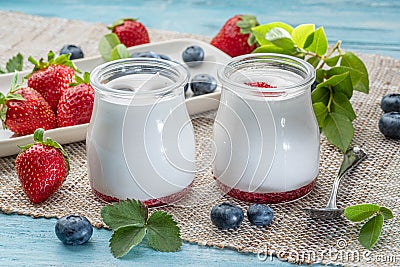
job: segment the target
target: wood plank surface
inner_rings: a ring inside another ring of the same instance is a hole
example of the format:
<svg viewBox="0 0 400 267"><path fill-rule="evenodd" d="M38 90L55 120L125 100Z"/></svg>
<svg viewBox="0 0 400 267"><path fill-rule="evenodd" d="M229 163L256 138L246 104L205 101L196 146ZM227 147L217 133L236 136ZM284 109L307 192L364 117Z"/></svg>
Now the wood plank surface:
<svg viewBox="0 0 400 267"><path fill-rule="evenodd" d="M37 57L44 57L49 49L58 50L67 42L83 46L86 56L99 55L96 48L100 36L107 32L105 25L120 17L139 17L148 27L159 30L150 30L152 41L163 40L178 37L193 37L193 34L177 34L169 31L197 33L194 37L207 40L216 33L225 20L236 13L255 13L261 22L282 21L295 25L302 23L314 23L324 26L330 40L342 39L344 48L369 53L380 54L400 58L400 0L367 0L314 1L310 0L252 1L239 0L235 1L207 1L203 0L191 1L100 1L96 0L78 1L14 1L0 0L0 65L4 66L7 59L18 52ZM145 243L138 246L126 257L121 260L114 259L109 252L108 243L111 233L106 230L95 230L92 238L88 244L80 247L66 247L59 242L54 233L55 219L33 219L29 217L16 215L0 214L0 266L184 266L188 265L199 266L291 266L291 263L283 263L276 259L260 262L254 254L249 255L226 249L218 249L193 245L185 243L180 253L162 253L151 250ZM42 17L27 15L18 12L42 16Z"/></svg>

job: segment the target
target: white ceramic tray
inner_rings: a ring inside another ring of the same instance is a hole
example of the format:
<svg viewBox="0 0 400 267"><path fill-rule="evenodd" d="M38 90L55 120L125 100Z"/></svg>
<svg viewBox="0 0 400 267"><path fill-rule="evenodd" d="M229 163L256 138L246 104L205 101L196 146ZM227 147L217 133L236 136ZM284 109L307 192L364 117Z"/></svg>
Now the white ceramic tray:
<svg viewBox="0 0 400 267"><path fill-rule="evenodd" d="M197 45L203 48L205 52L204 62L200 66L189 68L191 77L197 74L203 73L207 73L217 78L217 69L230 60L230 56L226 54L207 43L198 40L186 38L147 44L128 48L130 53L137 52L152 51L169 56L171 59L182 63L181 53L187 47L191 45ZM215 92L210 94L199 96L191 96L190 90L187 95L186 103L188 111L190 115L218 108L221 87L219 84ZM62 144L85 140L88 124L84 124L73 126L53 129L45 132L45 137L48 136ZM0 157L16 154L19 152L17 145L25 145L33 142L33 135L19 136L14 137L12 131L0 129ZM75 65L82 71L90 71L104 62L100 55L95 57L74 60ZM0 75L0 91L4 93L8 92L13 75L13 73ZM21 78L30 72L29 71L19 73Z"/></svg>

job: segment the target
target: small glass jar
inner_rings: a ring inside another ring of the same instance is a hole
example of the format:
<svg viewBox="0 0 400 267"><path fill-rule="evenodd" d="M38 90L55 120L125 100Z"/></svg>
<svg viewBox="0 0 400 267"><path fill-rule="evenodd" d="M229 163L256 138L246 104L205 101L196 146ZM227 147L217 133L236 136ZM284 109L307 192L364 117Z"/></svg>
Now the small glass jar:
<svg viewBox="0 0 400 267"><path fill-rule="evenodd" d="M214 175L220 188L230 195L241 200L260 203L276 203L292 201L309 193L312 189L319 171L319 127L313 110L311 98L311 85L315 79L315 71L311 65L303 60L289 56L277 54L251 54L234 58L217 74L222 84L222 90L220 104L215 121L213 133L216 151L216 156L213 168Z"/></svg>
<svg viewBox="0 0 400 267"><path fill-rule="evenodd" d="M184 85L188 83L189 73L185 67L175 62L158 59L137 59L129 58L105 63L95 68L91 74L91 83L95 91L95 99L93 113L88 129L86 141L87 145L88 173L93 193L105 201L115 201L128 198L140 200L149 206L154 206L175 201L181 198L188 190L193 181L195 172L195 144L193 128L186 108L184 94Z"/></svg>

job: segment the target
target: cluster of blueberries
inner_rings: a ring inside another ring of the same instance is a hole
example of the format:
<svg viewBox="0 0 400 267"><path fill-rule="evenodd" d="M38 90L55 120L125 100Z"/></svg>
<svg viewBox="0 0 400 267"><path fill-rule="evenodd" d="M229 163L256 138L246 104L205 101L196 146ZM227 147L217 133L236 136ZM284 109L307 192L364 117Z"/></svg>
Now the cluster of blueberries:
<svg viewBox="0 0 400 267"><path fill-rule="evenodd" d="M224 203L215 205L211 211L211 220L214 225L221 229L232 229L236 228L241 224L244 219L244 214L241 208L225 201ZM247 217L251 224L257 226L265 226L269 225L272 221L274 216L272 209L268 206L264 204L253 204L248 207L247 213Z"/></svg>
<svg viewBox="0 0 400 267"><path fill-rule="evenodd" d="M55 232L60 241L66 245L73 245L71 246L81 245L87 242L91 237L94 229L86 217L77 215L67 215L57 220L55 227ZM224 203L215 205L211 211L211 220L214 225L221 229L233 229L238 227L244 220L244 214L241 208L225 201ZM268 206L264 204L252 204L247 211L247 217L252 225L259 226L267 226L272 222L274 215L272 209Z"/></svg>
<svg viewBox="0 0 400 267"><path fill-rule="evenodd" d="M388 94L382 98L381 103L381 108L384 112L379 121L378 125L381 132L387 137L395 139L400 139L400 94Z"/></svg>
<svg viewBox="0 0 400 267"><path fill-rule="evenodd" d="M184 89L186 94L190 86L194 96L197 96L205 94L214 92L217 87L217 83L216 79L212 76L208 74L204 73L205 74L197 74L191 79L190 83L185 85ZM205 54L203 49L198 46L194 45L186 48L182 53L182 59L188 67L193 68L201 65L204 59ZM160 59L171 60L170 58L164 55L156 53L152 51L145 51L143 52L136 52L131 54L131 58L156 58Z"/></svg>
<svg viewBox="0 0 400 267"><path fill-rule="evenodd" d="M194 96L197 96L205 94L214 92L217 87L217 83L216 79L212 76L208 74L204 73L205 74L198 74L193 77L189 83L185 85L184 89L185 94L188 90L189 86L192 91ZM205 54L203 49L197 45L193 45L186 48L182 53L182 59L189 68L194 68L202 64ZM77 59L85 57L81 48L75 45L66 45L60 50L60 54L71 54L70 59L72 60ZM131 58L152 58L168 60L172 60L171 58L165 55L161 54L151 51L144 51L142 52L136 52L131 54Z"/></svg>

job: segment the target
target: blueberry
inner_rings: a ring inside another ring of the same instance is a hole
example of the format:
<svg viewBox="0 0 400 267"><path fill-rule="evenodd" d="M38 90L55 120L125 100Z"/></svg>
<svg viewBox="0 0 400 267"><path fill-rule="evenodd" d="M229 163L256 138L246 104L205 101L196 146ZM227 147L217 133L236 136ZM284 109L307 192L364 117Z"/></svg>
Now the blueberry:
<svg viewBox="0 0 400 267"><path fill-rule="evenodd" d="M186 83L184 87L184 93L186 93L188 89L189 85L189 83Z"/></svg>
<svg viewBox="0 0 400 267"><path fill-rule="evenodd" d="M272 221L274 216L272 209L268 206L264 204L253 204L248 208L247 212L247 216L251 224L258 226L265 226L269 225Z"/></svg>
<svg viewBox="0 0 400 267"><path fill-rule="evenodd" d="M214 92L217 86L217 82L215 78L210 75L206 74L196 74L192 79L190 83L190 86L192 90L194 95L196 96L200 95Z"/></svg>
<svg viewBox="0 0 400 267"><path fill-rule="evenodd" d="M226 202L224 202L224 203L216 205L212 208L211 213L211 220L213 224L219 228L226 229L232 229L238 227L242 222L244 218L244 214L241 208L239 207Z"/></svg>
<svg viewBox="0 0 400 267"><path fill-rule="evenodd" d="M316 81L315 80L311 86L311 91L315 90L317 86L319 83Z"/></svg>
<svg viewBox="0 0 400 267"><path fill-rule="evenodd" d="M160 59L160 56L156 53L152 51L147 51L143 52L138 52L132 53L130 57L133 58L155 58Z"/></svg>
<svg viewBox="0 0 400 267"><path fill-rule="evenodd" d="M382 109L385 113L390 112L400 112L400 94L389 94L385 96L384 96L381 101L381 107Z"/></svg>
<svg viewBox="0 0 400 267"><path fill-rule="evenodd" d="M66 245L80 245L88 241L92 235L93 231L93 227L90 223L85 217L76 215L69 215L59 218L55 226L55 232L58 238Z"/></svg>
<svg viewBox="0 0 400 267"><path fill-rule="evenodd" d="M83 52L81 48L75 45L67 45L63 46L59 53L60 55L65 54L71 54L70 58L71 60L76 59L83 58L84 56Z"/></svg>
<svg viewBox="0 0 400 267"><path fill-rule="evenodd" d="M190 67L194 67L197 66L201 64L204 58L204 51L201 47L194 45L186 48L182 53L182 58L185 63Z"/></svg>
<svg viewBox="0 0 400 267"><path fill-rule="evenodd" d="M396 139L400 139L400 113L398 112L390 112L382 115L379 121L378 125L381 132L383 134L387 137L393 138Z"/></svg>

